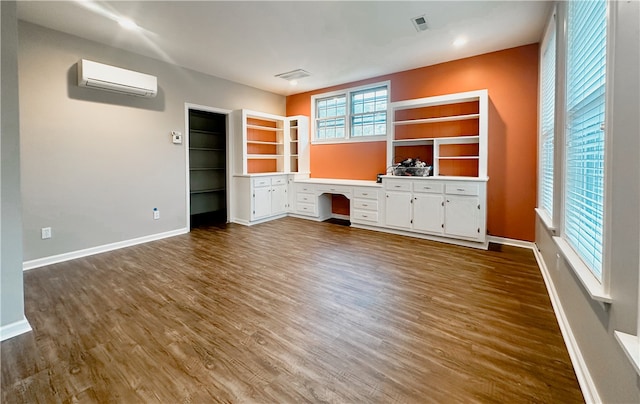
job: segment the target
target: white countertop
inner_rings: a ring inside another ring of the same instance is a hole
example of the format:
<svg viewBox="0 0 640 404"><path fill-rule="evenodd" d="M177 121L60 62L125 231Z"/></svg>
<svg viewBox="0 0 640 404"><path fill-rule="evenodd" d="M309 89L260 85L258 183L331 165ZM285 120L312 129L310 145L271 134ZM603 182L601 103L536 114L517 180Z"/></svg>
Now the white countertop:
<svg viewBox="0 0 640 404"><path fill-rule="evenodd" d="M320 178L308 178L306 179L297 179L293 181L296 183L321 184L341 185L350 186L361 186L378 187L382 187L382 184L375 181L364 180L342 179Z"/></svg>
<svg viewBox="0 0 640 404"><path fill-rule="evenodd" d="M474 177L452 176L403 176L385 175L381 177L384 179L391 179L414 180L439 181L479 181L486 182L490 179L487 177Z"/></svg>

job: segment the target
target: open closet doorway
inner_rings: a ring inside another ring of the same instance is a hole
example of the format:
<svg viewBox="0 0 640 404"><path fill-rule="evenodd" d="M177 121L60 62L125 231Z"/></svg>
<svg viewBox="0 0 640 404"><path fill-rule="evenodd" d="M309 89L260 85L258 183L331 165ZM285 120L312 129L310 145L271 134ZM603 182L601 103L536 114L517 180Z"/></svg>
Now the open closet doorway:
<svg viewBox="0 0 640 404"><path fill-rule="evenodd" d="M188 150L189 216L190 228L227 223L228 218L227 173L227 151L228 111L207 108L187 105Z"/></svg>

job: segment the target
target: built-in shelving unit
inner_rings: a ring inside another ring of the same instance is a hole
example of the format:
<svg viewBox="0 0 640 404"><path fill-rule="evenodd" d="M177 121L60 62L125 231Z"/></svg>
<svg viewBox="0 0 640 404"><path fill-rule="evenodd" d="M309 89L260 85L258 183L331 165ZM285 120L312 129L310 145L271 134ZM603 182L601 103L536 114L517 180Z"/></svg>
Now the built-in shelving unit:
<svg viewBox="0 0 640 404"><path fill-rule="evenodd" d="M391 128L387 143L387 165L390 167L408 158L419 158L433 167L432 176L445 176L487 178L487 112L488 98L486 89L468 92L396 102L390 104Z"/></svg>
<svg viewBox="0 0 640 404"><path fill-rule="evenodd" d="M237 155L235 173L242 175L273 173L297 173L309 171L308 128L308 118L304 116L285 117L249 110L242 110L237 113L239 117L239 125L242 131L242 138L238 137L236 149L242 153Z"/></svg>
<svg viewBox="0 0 640 404"><path fill-rule="evenodd" d="M226 161L226 115L211 112L195 110L189 110L189 179L191 227L196 227L202 224L223 223L227 220L226 214L227 210Z"/></svg>

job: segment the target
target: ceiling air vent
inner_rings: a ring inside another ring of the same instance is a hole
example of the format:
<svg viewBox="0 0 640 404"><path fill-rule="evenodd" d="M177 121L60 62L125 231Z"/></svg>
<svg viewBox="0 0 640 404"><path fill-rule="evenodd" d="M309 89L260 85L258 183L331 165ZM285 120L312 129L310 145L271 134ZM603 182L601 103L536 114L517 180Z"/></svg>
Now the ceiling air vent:
<svg viewBox="0 0 640 404"><path fill-rule="evenodd" d="M426 16L424 15L420 15L422 16L415 17L411 19L412 22L414 26L418 33L419 32L425 31L428 29L427 25Z"/></svg>
<svg viewBox="0 0 640 404"><path fill-rule="evenodd" d="M310 73L302 69L297 69L292 71L275 75L275 77L281 78L289 81L296 80L307 77L311 75Z"/></svg>

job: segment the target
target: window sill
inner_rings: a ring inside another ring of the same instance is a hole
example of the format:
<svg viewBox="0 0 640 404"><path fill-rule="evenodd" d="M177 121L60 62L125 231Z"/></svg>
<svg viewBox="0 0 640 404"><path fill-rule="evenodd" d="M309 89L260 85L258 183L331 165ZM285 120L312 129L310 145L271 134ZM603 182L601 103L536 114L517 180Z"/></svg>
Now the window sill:
<svg viewBox="0 0 640 404"><path fill-rule="evenodd" d="M381 136L374 136L358 137L346 139L314 139L311 143L315 145L326 144L338 144L349 143L372 142L383 142L387 140L386 134Z"/></svg>
<svg viewBox="0 0 640 404"><path fill-rule="evenodd" d="M566 261L577 276L583 286L593 300L603 303L611 304L613 301L610 295L606 293L602 284L594 276L588 268L565 240L560 237L555 236L553 239L563 255Z"/></svg>
<svg viewBox="0 0 640 404"><path fill-rule="evenodd" d="M632 364L638 376L640 376L640 338L637 336L624 333L617 331L613 331L616 339L623 349L624 353Z"/></svg>
<svg viewBox="0 0 640 404"><path fill-rule="evenodd" d="M536 212L538 216L549 231L554 235L556 234L557 229L553 224L552 220L545 211L539 208L535 208L535 212Z"/></svg>

